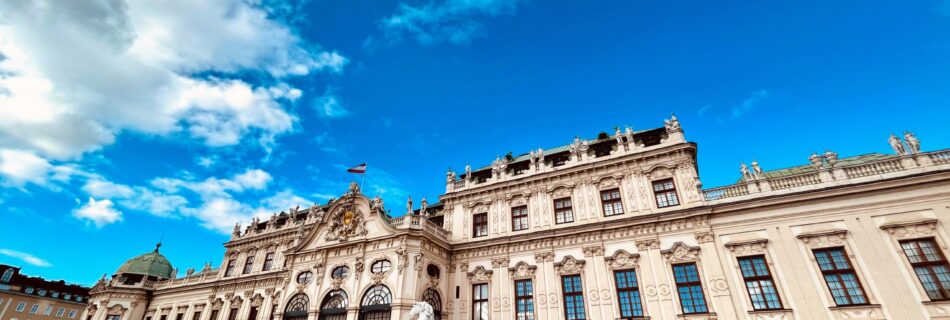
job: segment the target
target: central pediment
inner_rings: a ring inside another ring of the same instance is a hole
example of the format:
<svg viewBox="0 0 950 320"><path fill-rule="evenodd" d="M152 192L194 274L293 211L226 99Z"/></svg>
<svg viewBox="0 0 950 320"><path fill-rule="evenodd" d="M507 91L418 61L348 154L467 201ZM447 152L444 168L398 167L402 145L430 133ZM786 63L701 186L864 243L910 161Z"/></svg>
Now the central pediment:
<svg viewBox="0 0 950 320"><path fill-rule="evenodd" d="M389 226L381 205L374 205L375 201L369 199L357 191L348 193L332 202L329 206L323 208L321 212L317 212L318 221L308 229L304 225L299 228L295 244L290 250L297 252L337 245L344 243L358 241L392 235L396 230Z"/></svg>

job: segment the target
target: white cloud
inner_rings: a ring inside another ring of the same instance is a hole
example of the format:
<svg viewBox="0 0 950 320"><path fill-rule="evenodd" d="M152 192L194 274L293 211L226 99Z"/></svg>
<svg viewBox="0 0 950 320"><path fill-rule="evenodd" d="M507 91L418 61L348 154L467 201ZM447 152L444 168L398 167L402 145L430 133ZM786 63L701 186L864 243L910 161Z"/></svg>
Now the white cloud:
<svg viewBox="0 0 950 320"><path fill-rule="evenodd" d="M384 34L385 41L391 44L402 42L405 38L410 37L422 45L431 45L447 42L453 44L467 44L477 37L483 36L483 25L474 19L478 16L487 16L491 17L512 14L516 11L519 0L447 0L443 1L430 1L423 5L415 6L404 3L400 3L395 13L381 21L379 27ZM371 48L379 45L379 41L373 38L368 38L364 45Z"/></svg>
<svg viewBox="0 0 950 320"><path fill-rule="evenodd" d="M4 181L8 184L16 186L21 186L27 183L45 184L53 166L46 160L30 152L20 150L4 149L0 149L0 174L5 178Z"/></svg>
<svg viewBox="0 0 950 320"><path fill-rule="evenodd" d="M319 116L327 118L339 118L344 117L350 114L348 110L342 105L341 99L337 94L335 88L327 87L324 94L313 102L314 108L316 109Z"/></svg>
<svg viewBox="0 0 950 320"><path fill-rule="evenodd" d="M769 97L769 92L766 90L758 90L760 91L753 92L750 96L743 100L741 104L732 107L732 114L734 118L739 118L751 111L765 98Z"/></svg>
<svg viewBox="0 0 950 320"><path fill-rule="evenodd" d="M7 249L0 249L0 254L15 258L20 260L28 264L38 267L50 267L53 265L45 260L28 253Z"/></svg>
<svg viewBox="0 0 950 320"><path fill-rule="evenodd" d="M104 1L0 0L0 75L0 138L0 145L13 149L29 151L45 159L73 159L114 142L117 134L127 132L166 136L185 134L211 147L235 145L247 137L254 137L266 147L277 136L292 131L298 119L283 104L294 102L302 93L284 83L283 78L322 71L340 73L348 60L337 52L324 50L301 39L286 24L268 18L268 10L254 1L232 0ZM260 74L263 84L255 85L237 78L248 73ZM214 73L218 78L200 77L204 73Z"/></svg>
<svg viewBox="0 0 950 320"><path fill-rule="evenodd" d="M98 228L101 228L106 225L122 220L122 214L113 207L113 202L108 199L98 200L98 201L91 197L90 197L85 205L73 211L73 216L82 220L87 220Z"/></svg>
<svg viewBox="0 0 950 320"><path fill-rule="evenodd" d="M102 198L127 198L133 196L135 193L132 188L125 185L118 184L105 180L102 178L97 178L95 179L91 179L86 182L82 188L83 191L92 196Z"/></svg>

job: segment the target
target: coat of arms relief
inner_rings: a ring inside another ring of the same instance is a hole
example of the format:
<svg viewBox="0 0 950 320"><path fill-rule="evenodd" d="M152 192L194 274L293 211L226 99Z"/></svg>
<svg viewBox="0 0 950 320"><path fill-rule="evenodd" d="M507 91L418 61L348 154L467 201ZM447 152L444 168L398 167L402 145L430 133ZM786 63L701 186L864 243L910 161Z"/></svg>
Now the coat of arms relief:
<svg viewBox="0 0 950 320"><path fill-rule="evenodd" d="M329 229L325 239L328 241L347 241L350 237L366 235L368 232L365 225L366 221L363 211L358 208L356 201L360 191L355 182L351 184L348 194L342 199L340 199L341 205L330 212L328 221Z"/></svg>

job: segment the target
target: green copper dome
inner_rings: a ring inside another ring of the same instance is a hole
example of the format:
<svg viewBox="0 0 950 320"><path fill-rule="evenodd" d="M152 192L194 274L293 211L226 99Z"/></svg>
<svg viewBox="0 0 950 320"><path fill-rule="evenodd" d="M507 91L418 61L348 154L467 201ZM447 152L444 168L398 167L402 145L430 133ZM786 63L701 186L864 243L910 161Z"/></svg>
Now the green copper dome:
<svg viewBox="0 0 950 320"><path fill-rule="evenodd" d="M135 274L149 276L154 276L160 278L167 279L172 278L173 267L166 257L159 253L159 248L162 244L158 243L154 251L137 256L125 262L116 272L117 275L124 274Z"/></svg>

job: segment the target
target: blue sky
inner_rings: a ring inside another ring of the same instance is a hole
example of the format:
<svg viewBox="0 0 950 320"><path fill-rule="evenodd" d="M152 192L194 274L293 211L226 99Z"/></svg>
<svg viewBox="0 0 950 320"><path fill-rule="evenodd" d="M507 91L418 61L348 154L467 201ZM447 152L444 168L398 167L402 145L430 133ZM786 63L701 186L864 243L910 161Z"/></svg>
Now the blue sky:
<svg viewBox="0 0 950 320"><path fill-rule="evenodd" d="M736 180L738 163L757 159L765 170L807 163L808 154L832 150L843 156L889 151L887 135L913 130L928 151L950 147L950 2L860 2L776 1L746 2L441 0L437 1L279 1L206 0L74 2L16 0L0 2L0 129L0 214L5 222L0 230L0 262L23 266L26 273L87 284L118 267L125 259L150 250L164 234L162 250L180 270L220 260L231 225L298 205L304 206L340 194L354 177L344 168L367 161L366 192L383 196L391 208L400 208L406 196L435 200L444 188L445 168L486 165L497 155L565 144L577 135L590 137L619 125L656 128L674 111L681 120L688 140L698 142L700 175L705 187L723 185Z"/></svg>

